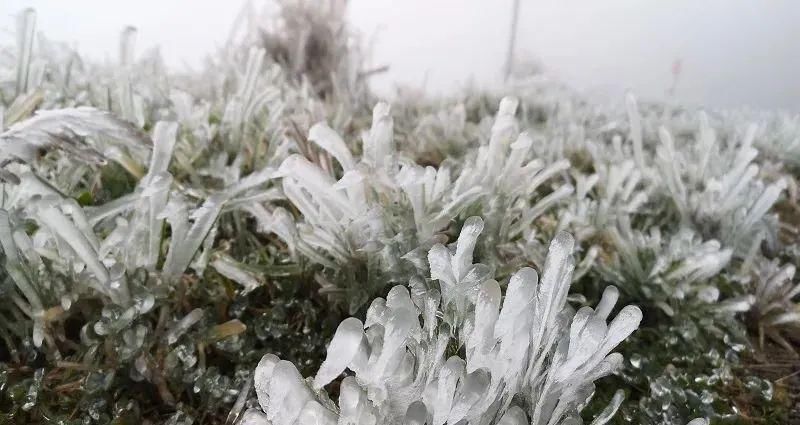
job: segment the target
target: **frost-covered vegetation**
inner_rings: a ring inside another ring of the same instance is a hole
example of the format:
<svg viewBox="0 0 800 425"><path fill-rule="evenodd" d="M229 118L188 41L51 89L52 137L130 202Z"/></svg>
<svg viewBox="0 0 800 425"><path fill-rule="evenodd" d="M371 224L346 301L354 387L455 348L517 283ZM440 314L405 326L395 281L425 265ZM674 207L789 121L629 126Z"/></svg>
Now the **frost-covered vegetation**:
<svg viewBox="0 0 800 425"><path fill-rule="evenodd" d="M593 104L552 83L516 75L500 95L470 91L450 100L401 95L389 104L371 94L357 41L346 25L341 2L285 1L280 15L266 18L245 9L227 44L199 70L179 74L165 68L157 51L137 52L133 27L120 32L120 57L113 63L94 63L37 32L35 11L19 14L16 42L0 46L0 380L0 423L105 424L441 424L718 423L788 423L798 419L800 314L795 270L800 259L798 176L800 164L800 117L784 113L697 110L627 98L619 106Z"/></svg>

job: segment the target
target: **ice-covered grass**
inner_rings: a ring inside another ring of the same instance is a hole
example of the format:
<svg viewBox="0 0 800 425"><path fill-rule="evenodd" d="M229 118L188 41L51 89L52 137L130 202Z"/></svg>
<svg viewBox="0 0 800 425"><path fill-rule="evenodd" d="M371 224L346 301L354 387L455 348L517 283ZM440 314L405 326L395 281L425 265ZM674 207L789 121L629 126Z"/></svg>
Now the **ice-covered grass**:
<svg viewBox="0 0 800 425"><path fill-rule="evenodd" d="M798 383L791 370L782 377L756 372L777 354L796 359L800 324L794 271L800 261L798 187L798 118L784 113L692 110L628 98L619 106L590 104L563 88L533 79L514 79L501 95L467 91L459 100L400 97L390 104L370 95L360 57L336 0L316 11L303 2L287 1L277 21L249 21L246 12L226 47L193 74L177 75L164 68L157 52L137 53L134 28L122 30L119 63L92 64L64 45L36 36L35 11L20 13L17 43L0 46L0 317L0 420L11 423L153 423L340 424L401 423L426 424L687 423L692 419L790 421Z"/></svg>

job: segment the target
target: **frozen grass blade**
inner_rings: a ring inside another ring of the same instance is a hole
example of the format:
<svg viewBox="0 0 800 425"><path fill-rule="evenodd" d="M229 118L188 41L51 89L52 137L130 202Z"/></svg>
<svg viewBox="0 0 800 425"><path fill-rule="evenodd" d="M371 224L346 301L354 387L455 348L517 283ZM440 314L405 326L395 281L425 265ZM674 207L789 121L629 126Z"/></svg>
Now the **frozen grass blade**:
<svg viewBox="0 0 800 425"><path fill-rule="evenodd" d="M30 88L29 83L30 68L32 59L36 21L36 13L34 9L29 8L22 11L17 18L17 54L16 77L16 95L20 96L28 92Z"/></svg>

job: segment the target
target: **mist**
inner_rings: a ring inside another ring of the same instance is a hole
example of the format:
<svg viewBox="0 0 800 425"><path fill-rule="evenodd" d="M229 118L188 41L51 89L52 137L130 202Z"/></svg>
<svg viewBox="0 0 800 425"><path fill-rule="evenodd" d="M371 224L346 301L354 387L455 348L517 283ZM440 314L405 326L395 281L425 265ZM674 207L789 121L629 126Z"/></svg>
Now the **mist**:
<svg viewBox="0 0 800 425"><path fill-rule="evenodd" d="M646 2L632 0L521 1L516 54L518 59L537 61L549 77L564 83L586 96L605 100L619 98L628 89L643 98L718 108L751 108L800 110L800 60L795 41L800 38L800 3L788 0L766 2L741 0ZM512 1L445 0L429 1L352 0L349 7L350 20L361 35L372 65L389 65L389 71L372 79L376 92L389 98L397 86L424 88L429 94L451 94L469 84L482 88L500 88L508 40ZM5 0L0 7L2 35L13 41L14 14L26 7L35 7L38 13L38 29L50 38L73 43L81 52L95 58L116 58L119 32L126 24L138 27L138 50L159 45L167 63L174 67L199 66L203 57L222 45L244 1L177 0L165 1L146 0L134 2L87 0ZM680 71L673 94L668 92L674 80L673 65L680 61Z"/></svg>

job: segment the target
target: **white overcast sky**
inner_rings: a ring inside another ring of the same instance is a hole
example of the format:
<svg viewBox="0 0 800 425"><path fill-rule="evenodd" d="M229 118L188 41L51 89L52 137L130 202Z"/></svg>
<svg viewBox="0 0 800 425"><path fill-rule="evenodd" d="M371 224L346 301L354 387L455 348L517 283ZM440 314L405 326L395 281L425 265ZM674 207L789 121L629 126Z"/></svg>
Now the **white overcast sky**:
<svg viewBox="0 0 800 425"><path fill-rule="evenodd" d="M683 61L682 74L675 96L685 103L719 107L800 108L800 0L522 0L517 52L539 59L549 74L588 95L616 98L629 88L644 98L662 98L671 82L671 66L676 59ZM385 93L395 84L424 88L433 93L451 93L471 81L480 86L497 87L505 53L512 0L351 0L349 13L351 21L367 41L374 38L373 63L390 65L390 72L375 81L377 88ZM138 50L159 44L169 65L198 64L203 56L222 43L245 0L1 0L0 5L0 42L13 43L13 16L24 7L34 7L38 13L38 29L51 38L75 43L81 51L91 56L116 58L120 28L130 24L139 28ZM270 0L255 0L257 5Z"/></svg>

